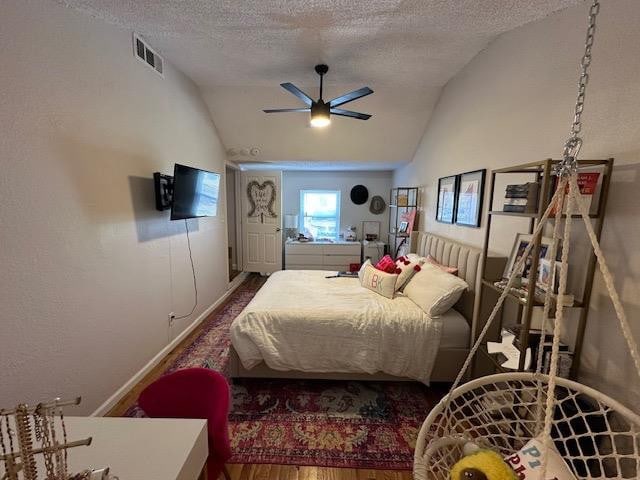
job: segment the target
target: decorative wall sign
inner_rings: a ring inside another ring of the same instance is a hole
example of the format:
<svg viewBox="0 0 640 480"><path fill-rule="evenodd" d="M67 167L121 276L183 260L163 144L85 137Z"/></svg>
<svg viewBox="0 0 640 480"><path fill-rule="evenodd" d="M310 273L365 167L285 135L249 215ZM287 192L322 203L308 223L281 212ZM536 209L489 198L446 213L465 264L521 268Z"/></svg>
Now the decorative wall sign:
<svg viewBox="0 0 640 480"><path fill-rule="evenodd" d="M266 181L261 184L254 180L247 184L247 194L250 205L250 209L248 215L249 217L268 216L266 217L276 218L277 214L272 210L276 199L276 187L273 181L269 180Z"/></svg>
<svg viewBox="0 0 640 480"><path fill-rule="evenodd" d="M456 202L456 209L455 220L456 224L465 226L480 227L482 205L484 193L484 188L486 169L475 171L464 173L459 176L459 184Z"/></svg>

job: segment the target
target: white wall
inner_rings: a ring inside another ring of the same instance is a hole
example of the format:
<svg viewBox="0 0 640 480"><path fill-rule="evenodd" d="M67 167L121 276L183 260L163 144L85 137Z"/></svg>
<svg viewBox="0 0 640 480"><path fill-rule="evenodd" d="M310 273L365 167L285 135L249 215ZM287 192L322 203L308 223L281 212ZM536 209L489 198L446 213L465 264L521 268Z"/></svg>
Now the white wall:
<svg viewBox="0 0 640 480"><path fill-rule="evenodd" d="M5 0L0 3L0 200L0 270L1 274L0 405L12 405L19 401L36 402L50 397L83 395L83 405L75 413L91 412L146 363L197 316L224 293L228 279L219 272L226 262L225 200L220 205L220 217L189 221L201 303L193 316L176 322L173 332L168 332L168 312L189 313L193 302L193 289L183 222L169 222L168 213L154 211L152 172L171 173L174 161L224 173L224 151L198 89L188 78L166 64L164 80L133 57L131 32L95 20L47 0Z"/></svg>
<svg viewBox="0 0 640 480"><path fill-rule="evenodd" d="M471 61L445 88L412 163L396 172L394 183L424 186L424 210L422 228L477 245L482 245L484 229L472 229L435 223L436 189L438 177L480 168L490 169L552 157L558 159L569 130L577 87L578 65L583 50L588 1L539 21L504 34ZM602 3L584 116L584 140L582 158L615 158L616 163L602 243L633 328L636 339L640 339L640 187L640 71L640 4L635 0L618 0ZM581 374L584 381L613 394L628 404L636 404L640 394L640 382L633 368L599 273L595 281ZM513 240L513 231L506 230L496 243L504 253Z"/></svg>
<svg viewBox="0 0 640 480"><path fill-rule="evenodd" d="M348 226L357 226L359 239L362 235L362 221L380 221L381 240L387 241L389 211L388 206L382 214L376 215L368 211L371 198L376 195L380 196L388 203L393 173L385 171L284 171L283 176L283 214L300 214L300 190L317 189L337 190L341 191L341 214L340 221L341 225L340 234ZM363 205L355 205L350 198L350 192L352 187L360 184L366 186L369 193L369 199Z"/></svg>

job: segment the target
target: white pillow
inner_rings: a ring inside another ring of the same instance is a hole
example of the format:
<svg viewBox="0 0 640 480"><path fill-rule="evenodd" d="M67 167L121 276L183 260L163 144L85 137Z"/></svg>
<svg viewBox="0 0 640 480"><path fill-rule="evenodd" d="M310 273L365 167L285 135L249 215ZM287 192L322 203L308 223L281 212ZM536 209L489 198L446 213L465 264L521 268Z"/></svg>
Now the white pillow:
<svg viewBox="0 0 640 480"><path fill-rule="evenodd" d="M390 274L377 269L373 265L369 264L370 265L365 265L361 279L361 285L387 298L393 299L395 291L395 287L398 275L394 274Z"/></svg>
<svg viewBox="0 0 640 480"><path fill-rule="evenodd" d="M419 267L424 263L420 257L415 261L410 259L406 256L400 256L396 261L396 272L398 273L398 277L395 288L397 292L402 289L412 277L420 269Z"/></svg>
<svg viewBox="0 0 640 480"><path fill-rule="evenodd" d="M541 438L536 438L529 441L520 451L504 459L515 472L519 478L528 479L538 479L542 477L543 464L542 459L545 450L544 443ZM547 467L545 478L561 480L577 480L573 474L565 461L551 442L547 457Z"/></svg>
<svg viewBox="0 0 640 480"><path fill-rule="evenodd" d="M367 265L372 265L370 259L367 259L362 265L358 272L358 277L360 280L361 283L364 272L365 268Z"/></svg>
<svg viewBox="0 0 640 480"><path fill-rule="evenodd" d="M421 265L425 263L427 258L414 253L409 253L404 256L410 261L420 263Z"/></svg>
<svg viewBox="0 0 640 480"><path fill-rule="evenodd" d="M468 289L468 285L465 281L454 275L445 272L433 265L429 264L425 264L421 266L421 270L415 274L404 288L404 294L408 297L428 315L432 317L444 314L456 303L464 291Z"/></svg>

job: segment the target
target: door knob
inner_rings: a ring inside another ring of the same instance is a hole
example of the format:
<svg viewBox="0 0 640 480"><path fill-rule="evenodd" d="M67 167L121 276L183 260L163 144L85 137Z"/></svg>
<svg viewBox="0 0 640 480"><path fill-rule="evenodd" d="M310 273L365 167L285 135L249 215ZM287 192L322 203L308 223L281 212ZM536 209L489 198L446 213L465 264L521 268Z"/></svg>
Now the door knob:
<svg viewBox="0 0 640 480"><path fill-rule="evenodd" d="M280 226L279 228L278 226L276 229L276 232L280 232L281 230Z"/></svg>

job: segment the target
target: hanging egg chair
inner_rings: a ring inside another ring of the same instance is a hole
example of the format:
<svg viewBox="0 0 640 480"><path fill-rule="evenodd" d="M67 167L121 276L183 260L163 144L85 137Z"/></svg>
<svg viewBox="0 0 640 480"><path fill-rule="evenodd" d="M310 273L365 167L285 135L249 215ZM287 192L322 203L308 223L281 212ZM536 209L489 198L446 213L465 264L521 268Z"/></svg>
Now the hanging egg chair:
<svg viewBox="0 0 640 480"><path fill-rule="evenodd" d="M535 463L541 467L533 478L513 468L513 478L532 480L554 478L550 464L557 458L567 472L566 478L587 479L626 478L640 479L640 416L610 397L587 386L557 376L560 339L564 318L563 301L557 301L552 329L553 339L548 376L542 373L543 349L539 348L534 372L503 373L479 378L459 386L479 347L483 342L518 275L536 244L552 212L561 212L567 200L566 218L561 236L561 220L554 221L550 258L556 258L558 241L562 236L563 242L558 299L563 298L566 291L568 262L572 227L572 216L575 211L583 220L624 337L636 370L640 376L640 356L610 272L590 221L588 211L579 195L577 180L579 164L577 157L583 141L579 136L597 15L600 8L599 0L595 0L590 8L585 50L582 60L578 96L570 136L564 146L563 159L556 167L557 189L533 233L531 242L517 261L502 293L470 352L448 395L430 412L419 433L414 458L414 479L419 480L463 480L467 478L492 478L488 476L476 477L468 472L454 479L451 470L465 456L465 446L471 443L477 448L494 452L504 458L519 458L519 452L534 442L539 446L540 456ZM544 303L542 337L546 337L552 304L551 288L547 290ZM552 279L556 265L552 262Z"/></svg>
<svg viewBox="0 0 640 480"><path fill-rule="evenodd" d="M541 434L540 410L536 399L540 387L548 389L549 377L543 374L535 379L531 373L515 372L486 376L464 384L451 392L449 408L442 402L431 411L419 432L414 459L414 480L448 480L451 468L464 455L463 448L466 443L473 442L484 448L495 450L505 458L522 449L528 442ZM640 417L613 399L585 385L562 378L557 378L552 433L554 447L579 479L638 478L640 451ZM612 412L617 412L615 421Z"/></svg>

